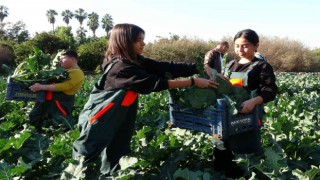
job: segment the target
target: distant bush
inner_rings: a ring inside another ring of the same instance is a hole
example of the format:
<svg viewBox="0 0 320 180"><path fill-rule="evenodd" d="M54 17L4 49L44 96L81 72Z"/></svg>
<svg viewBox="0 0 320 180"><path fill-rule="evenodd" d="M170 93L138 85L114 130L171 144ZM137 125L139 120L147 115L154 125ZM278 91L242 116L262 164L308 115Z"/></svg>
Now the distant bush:
<svg viewBox="0 0 320 180"><path fill-rule="evenodd" d="M22 61L29 57L29 55L33 54L34 50L34 49L33 45L31 41L25 41L25 42L18 44L14 47L15 51L16 58L15 61L16 65L20 64Z"/></svg>
<svg viewBox="0 0 320 180"><path fill-rule="evenodd" d="M276 71L306 71L309 69L308 64L307 58L308 50L301 42L293 40L289 40L288 38L270 37L268 38L263 36L260 38L260 42L259 51L263 53L267 57L268 61L273 67Z"/></svg>
<svg viewBox="0 0 320 180"><path fill-rule="evenodd" d="M320 50L315 50L311 51L307 48L301 42L293 40L287 38L271 37L267 37L260 34L260 41L258 51L264 54L269 62L273 67L275 71L297 72L306 71L319 71L319 64ZM187 62L192 62L195 54L197 54L203 57L206 52L211 49L215 47L216 42L207 42L197 39L177 38L172 39L161 39L152 43L147 44L144 51L145 56L153 58L157 60L169 60ZM235 55L234 48L233 37L229 36L222 39L229 42L230 46L228 53L228 61L239 58Z"/></svg>
<svg viewBox="0 0 320 180"><path fill-rule="evenodd" d="M147 44L145 47L143 55L147 57L152 58L156 60L170 61L185 62L194 62L195 58L196 55L200 55L204 57L204 54L209 50L213 48L212 45L211 45L206 42L202 40L196 39L179 38L175 38L173 39L161 39L152 43Z"/></svg>
<svg viewBox="0 0 320 180"><path fill-rule="evenodd" d="M6 44L14 49L14 55L9 57L4 52L1 56L1 61L6 61L15 62L16 65L29 56L33 51L34 47L38 47L44 52L50 54L53 58L58 50L59 49L65 49L73 46L77 51L79 55L79 65L86 71L94 71L100 68L106 48L107 39L105 36L98 39L88 39L81 45L76 44L70 45L75 41L72 41L73 36L68 28L62 28L57 30L55 34L49 33L42 33L29 40L22 43L0 42L0 44ZM260 41L258 51L264 54L275 71L297 72L302 71L319 71L320 67L320 49L311 50L305 47L303 43L286 38L270 37L260 35ZM146 45L144 49L143 55L147 57L162 61L195 62L195 59L204 58L205 53L215 47L217 42L215 41L206 41L195 38L192 39L184 37L180 38L178 35L173 35L169 38L161 38L153 42ZM234 51L233 37L228 36L221 38L231 43L229 48L227 61L238 58ZM0 54L1 51L5 52L6 50L0 48ZM65 36L62 34L67 33Z"/></svg>
<svg viewBox="0 0 320 180"><path fill-rule="evenodd" d="M69 27L62 26L60 26L56 28L54 32L54 35L58 37L65 43L66 43L69 48L74 49L75 49L76 45L76 41L75 40L72 32L72 28L68 26Z"/></svg>
<svg viewBox="0 0 320 180"><path fill-rule="evenodd" d="M11 45L4 42L0 42L0 69L1 69L2 64L6 64L8 66L14 66L15 64L15 56L13 47Z"/></svg>
<svg viewBox="0 0 320 180"><path fill-rule="evenodd" d="M86 71L93 71L100 67L100 66L102 63L106 49L106 44L107 40L106 37L102 37L102 38L89 42L79 46L77 50L79 57L79 61L78 63L81 68Z"/></svg>
<svg viewBox="0 0 320 180"><path fill-rule="evenodd" d="M307 57L307 61L309 66L309 71L318 72L320 71L320 49L315 49L311 51L310 50Z"/></svg>
<svg viewBox="0 0 320 180"><path fill-rule="evenodd" d="M59 49L67 49L70 47L69 40L65 38L61 37L61 35L58 36L51 33L48 33L44 32L39 34L37 34L32 40L31 38L31 43L33 47L36 47L42 50L44 53L53 54L57 53Z"/></svg>

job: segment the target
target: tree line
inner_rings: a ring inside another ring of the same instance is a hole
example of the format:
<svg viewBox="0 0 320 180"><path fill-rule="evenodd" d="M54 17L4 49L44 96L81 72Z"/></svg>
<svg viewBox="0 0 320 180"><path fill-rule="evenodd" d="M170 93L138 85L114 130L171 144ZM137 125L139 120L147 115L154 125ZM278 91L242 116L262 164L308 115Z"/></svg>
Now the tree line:
<svg viewBox="0 0 320 180"><path fill-rule="evenodd" d="M113 19L111 15L107 13L103 16L100 21L99 16L96 12L87 13L84 9L80 8L73 12L68 9L62 11L60 15L63 21L66 25L68 27L71 19L76 18L81 26L76 30L76 34L77 38L83 41L86 37L87 30L83 27L83 23L87 18L87 24L88 28L92 31L93 38L96 38L96 30L101 26L104 31L106 32L106 36L108 36L114 24ZM10 32L14 31L20 35L15 36L21 36L25 38L22 40L26 40L31 37L26 29L25 31L25 24L20 21L12 25L11 23L3 23L4 19L9 16L9 8L0 4L0 34L9 36L11 35L5 32L9 30ZM55 32L55 24L57 19L58 13L56 10L50 9L46 11L46 16L50 24L52 24L52 31ZM8 28L6 30L5 27L7 24Z"/></svg>
<svg viewBox="0 0 320 180"><path fill-rule="evenodd" d="M48 22L53 24L53 28L48 32L37 33L34 37L30 38L29 34L25 27L25 24L21 21L14 23L5 23L1 22L8 16L8 8L0 5L0 75L1 73L1 64L9 65L13 69L26 58L33 53L35 47L39 48L45 53L50 54L53 58L59 49L73 48L78 51L80 67L87 71L91 72L99 70L109 38L109 33L113 26L112 17L107 14L104 19L108 19L109 25L107 29L105 23L101 23L106 32L106 36L96 37L86 37L84 29L82 25L84 19L88 18L87 25L93 30L93 34L100 25L99 16L94 13L87 14L84 10L78 9L74 13L69 10L62 11L61 15L66 25L54 28L54 24L58 14L52 10L47 11ZM275 71L282 71L307 72L314 71L318 72L320 68L320 48L312 50L305 47L301 42L285 38L273 37L268 37L261 35L260 40L259 52L263 53L267 58L269 63L273 66ZM170 38L160 38L151 43L147 43L144 49L145 56L159 60L171 61L192 62L199 57L203 57L205 53L216 45L217 41L205 41L198 39L191 39L173 34L170 34ZM76 36L74 36L69 25L71 18L78 19L80 26ZM233 38L230 36L226 36L222 39L227 41L231 44L228 56L228 60L236 58L233 48Z"/></svg>

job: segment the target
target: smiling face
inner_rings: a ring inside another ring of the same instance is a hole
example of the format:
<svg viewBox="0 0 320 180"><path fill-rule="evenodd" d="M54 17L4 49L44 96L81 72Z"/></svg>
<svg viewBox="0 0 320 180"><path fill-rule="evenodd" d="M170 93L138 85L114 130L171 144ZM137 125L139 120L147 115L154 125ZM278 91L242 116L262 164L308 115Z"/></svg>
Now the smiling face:
<svg viewBox="0 0 320 180"><path fill-rule="evenodd" d="M142 33L141 32L139 36L136 41L135 43L134 41L133 48L134 51L137 55L141 55L145 45L144 41L145 35Z"/></svg>
<svg viewBox="0 0 320 180"><path fill-rule="evenodd" d="M250 60L254 59L254 53L257 51L258 45L259 44L255 45L253 44L246 39L242 37L240 37L236 39L234 43L236 44L234 46L235 52L240 58Z"/></svg>

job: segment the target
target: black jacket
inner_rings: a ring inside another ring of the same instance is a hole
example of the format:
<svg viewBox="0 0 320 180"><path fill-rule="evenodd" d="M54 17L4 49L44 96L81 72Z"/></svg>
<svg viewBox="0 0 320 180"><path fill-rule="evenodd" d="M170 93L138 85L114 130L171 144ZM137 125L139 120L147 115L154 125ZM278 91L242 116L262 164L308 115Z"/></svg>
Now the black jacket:
<svg viewBox="0 0 320 180"><path fill-rule="evenodd" d="M262 97L264 101L264 103L266 103L275 99L277 91L276 78L272 67L268 62L260 60L260 62L255 66L253 68L248 74L248 85L247 89L251 91L252 90L257 90L258 95ZM251 63L243 64L239 64L237 60L229 66L229 70L232 72L246 72L250 65L256 61L260 59L255 58Z"/></svg>
<svg viewBox="0 0 320 180"><path fill-rule="evenodd" d="M139 65L134 63L129 60L124 59L115 64L109 72L107 76L106 81L104 88L106 90L121 89L125 89L132 90L138 93L145 94L165 90L169 88L168 83L169 75L170 73L171 78L183 77L187 77L198 73L198 71L195 64L180 63L168 62L161 62L146 58L140 56L139 61Z"/></svg>

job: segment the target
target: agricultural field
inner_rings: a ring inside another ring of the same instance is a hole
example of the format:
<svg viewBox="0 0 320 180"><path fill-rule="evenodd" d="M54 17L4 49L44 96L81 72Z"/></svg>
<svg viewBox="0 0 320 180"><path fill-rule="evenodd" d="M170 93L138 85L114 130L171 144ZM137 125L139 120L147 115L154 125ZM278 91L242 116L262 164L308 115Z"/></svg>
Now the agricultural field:
<svg viewBox="0 0 320 180"><path fill-rule="evenodd" d="M261 131L264 154L259 156L254 154L236 155L236 163L246 170L246 176L255 179L320 179L320 82L320 72L316 73L277 73L277 81L279 92L276 100L265 105L265 114ZM177 128L168 128L168 122L169 118L168 91L140 96L139 112L136 124L136 132L131 143L132 154L121 159L121 169L113 177L124 179L227 179L224 174L213 170L213 162L214 156L212 139L211 135L195 131ZM33 106L34 102L13 101L4 100L7 86L6 81L7 77L1 77L0 84L0 179L58 179L62 171L72 160L72 143L80 135L76 125L70 129L49 127L43 128L43 132L39 133L28 122L28 113ZM74 122L78 121L77 117L89 96L92 87L98 75L94 76L87 76L84 85L76 97L76 107L73 113ZM91 165L92 173L90 179L99 179L99 161Z"/></svg>

